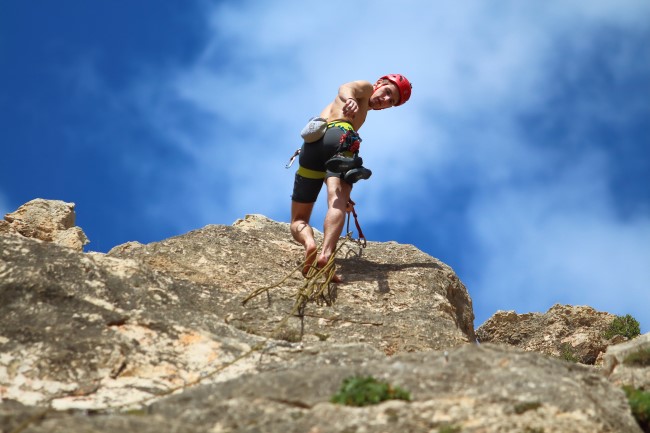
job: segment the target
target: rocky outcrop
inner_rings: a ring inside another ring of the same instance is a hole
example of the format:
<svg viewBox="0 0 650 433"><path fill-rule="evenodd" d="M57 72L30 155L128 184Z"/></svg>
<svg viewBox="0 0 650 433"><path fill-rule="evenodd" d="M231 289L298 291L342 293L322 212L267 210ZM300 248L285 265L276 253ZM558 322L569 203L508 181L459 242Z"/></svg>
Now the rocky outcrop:
<svg viewBox="0 0 650 433"><path fill-rule="evenodd" d="M310 432L527 432L639 432L621 388L616 375L628 367L624 360L615 365L609 378L594 368L503 345L474 344L473 311L469 293L450 267L409 245L370 242L365 250L351 241L343 242L337 258L338 271L346 277L346 284L330 285L327 298L308 303L300 314L291 311L305 282L299 271L303 248L291 241L288 226L260 216L249 216L230 226L210 226L148 245L133 242L113 248L108 254L86 253L56 244L53 239L30 239L27 235L41 236L35 229L18 236L13 221L0 226L0 433L125 432ZM358 409L329 402L345 378L353 375L369 375L410 391L411 401L394 400ZM555 320L570 320L577 314L572 307L555 306ZM532 327L523 319L519 327L507 328L503 336L528 329L529 340L534 341ZM560 344L576 337L558 330L551 334ZM258 288L269 289L243 306L242 299ZM544 351L544 345L530 343L527 349ZM647 367L637 366L637 374L647 374ZM490 335L501 335L495 325Z"/></svg>
<svg viewBox="0 0 650 433"><path fill-rule="evenodd" d="M593 365L610 344L620 342L607 340L602 336L616 316L605 312L599 312L588 306L573 306L556 304L545 313L534 313L518 314L513 311L498 311L476 330L478 341L484 343L488 342L511 345L527 351L532 351L586 364Z"/></svg>
<svg viewBox="0 0 650 433"><path fill-rule="evenodd" d="M465 345L448 353L433 351L397 355L389 358L367 346L351 345L346 350L306 348L281 368L271 365L256 375L245 375L222 383L197 387L154 403L147 411L89 416L79 412L58 413L47 418L29 431L36 433L137 431L145 433L165 431L186 432L313 432L326 433L359 431L378 432L406 431L415 433L449 431L478 432L523 432L527 431L564 432L641 432L627 409L623 392L614 388L602 377L589 368L556 361L514 349L494 346ZM339 388L342 380L352 374L369 375L386 380L411 392L411 401L389 401L378 405L356 408L332 404L329 399Z"/></svg>
<svg viewBox="0 0 650 433"><path fill-rule="evenodd" d="M604 356L603 370L612 382L619 385L626 385L645 390L650 392L650 332L627 342L609 347Z"/></svg>
<svg viewBox="0 0 650 433"><path fill-rule="evenodd" d="M135 399L141 399L197 379L201 374L241 355L257 342L255 338L224 323L223 318L210 311L210 300L202 297L204 291L183 281L174 281L130 260L115 259L98 254L82 254L57 245L14 236L0 236L0 349L0 390L2 398L17 400L25 404L40 404L50 401L56 408L77 407L104 407ZM244 372L246 363L242 362L236 367Z"/></svg>
<svg viewBox="0 0 650 433"><path fill-rule="evenodd" d="M173 397L152 406L152 413L169 416L178 420L190 420L202 412L210 423L227 431L252 431L265 425L278 426L276 431L291 432L399 431L420 432L439 431L446 427L448 431L542 431L601 432L636 431L635 423L625 411L626 402L623 394L591 369L558 362L514 349L489 346L466 345L446 353L432 351L399 355L389 359L370 357L350 362L344 356L333 362L331 358L307 353L297 360L297 365L287 370L244 377L216 386L206 387L192 391L201 403L191 409L182 404L183 396ZM343 379L351 374L381 378L410 391L412 402L394 401L364 409L341 407L329 403L329 399L339 388ZM236 408L228 418L218 415L222 408ZM275 411L278 404L291 407L290 411Z"/></svg>
<svg viewBox="0 0 650 433"><path fill-rule="evenodd" d="M342 245L337 262L338 270L345 278L345 283L336 286L334 305L311 305L302 319L294 318L280 331L287 340L296 340L304 329L304 341L326 340L331 343L363 341L390 355L403 352L448 348L474 341L473 310L468 292L450 267L409 245L369 242L365 249L352 241ZM147 245L131 243L113 248L107 256L135 260L160 273L176 280L204 287L213 305L212 310L234 326L257 335L270 336L295 302L296 294L305 281L300 272L296 272L280 286L270 291L270 298L261 296L242 307L242 301L253 289L276 284L299 267L303 257L302 247L290 240L288 224L275 222L263 216L250 215L231 226L210 226L183 235Z"/></svg>
<svg viewBox="0 0 650 433"><path fill-rule="evenodd" d="M425 432L440 431L495 432L543 431L550 432L641 432L628 410L623 392L615 388L603 377L588 367L558 361L507 347L466 345L448 352L431 351L398 355L389 358L366 345L320 347L316 345L303 348L291 358L268 364L256 375L243 375L223 383L193 387L182 393L155 402L145 411L132 410L119 413L99 413L93 416L78 411L50 412L28 431L35 433L62 433L72 431L103 432L133 431L152 433L163 431L186 432L314 432L327 433L355 431L384 432L392 431ZM411 401L388 401L378 405L356 408L332 404L328 401L339 388L343 379L353 375L368 375L385 380L410 392ZM11 410L25 417L39 413L32 408L10 403ZM15 427L19 417L8 415L6 427Z"/></svg>
<svg viewBox="0 0 650 433"><path fill-rule="evenodd" d="M26 237L37 239L48 242L52 242L81 252L89 241L82 229L75 225L75 204L56 200L35 199L21 206L14 212L5 215L5 221L0 226L0 233L17 233Z"/></svg>
<svg viewBox="0 0 650 433"><path fill-rule="evenodd" d="M84 254L53 244L16 236L0 236L0 314L4 318L0 330L3 357L0 361L0 382L4 388L2 396L33 405L49 401L56 407L102 407L125 401L146 397L194 380L245 353L271 335L281 342L324 342L328 345L363 341L386 354L454 347L474 340L471 301L464 286L449 267L410 246L393 244L372 244L362 251L351 243L339 264L349 283L339 285L333 306L310 304L303 318L292 317L282 329L276 329L293 305L296 292L305 281L299 272L271 293L242 306L242 300L253 289L276 282L291 271L301 255L301 249L288 240L288 226L260 217L249 217L231 226L211 226L149 246L131 243L113 249L109 255L93 253ZM248 370L244 361L232 368L240 374ZM230 378L226 371L213 379Z"/></svg>

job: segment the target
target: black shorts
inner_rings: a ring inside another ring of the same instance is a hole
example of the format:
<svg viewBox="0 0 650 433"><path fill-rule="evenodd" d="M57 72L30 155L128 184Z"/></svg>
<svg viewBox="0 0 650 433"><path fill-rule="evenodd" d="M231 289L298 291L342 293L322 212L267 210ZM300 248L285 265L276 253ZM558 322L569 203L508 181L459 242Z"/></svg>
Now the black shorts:
<svg viewBox="0 0 650 433"><path fill-rule="evenodd" d="M303 203L315 203L324 182L324 178L319 179L315 179L304 177L296 173L295 177L292 197L292 201Z"/></svg>
<svg viewBox="0 0 650 433"><path fill-rule="evenodd" d="M326 170L325 164L331 157L335 155L339 148L341 136L350 128L345 128L337 126L328 127L322 138L312 143L303 143L299 158L299 167L295 176L292 200L301 203L314 203L317 199L325 179L329 177L341 177L340 173L331 172ZM344 125L350 125L345 122Z"/></svg>

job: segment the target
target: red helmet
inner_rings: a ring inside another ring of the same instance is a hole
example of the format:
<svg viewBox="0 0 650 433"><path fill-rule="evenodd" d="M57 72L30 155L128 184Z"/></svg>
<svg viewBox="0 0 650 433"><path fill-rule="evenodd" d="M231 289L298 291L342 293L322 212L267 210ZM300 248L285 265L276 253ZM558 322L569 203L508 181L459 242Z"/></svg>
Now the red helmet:
<svg viewBox="0 0 650 433"><path fill-rule="evenodd" d="M382 77L378 80L385 79L396 85L399 91L400 97L399 103L394 106L402 105L410 98L411 94L412 86L410 82L403 75L397 74L390 74Z"/></svg>

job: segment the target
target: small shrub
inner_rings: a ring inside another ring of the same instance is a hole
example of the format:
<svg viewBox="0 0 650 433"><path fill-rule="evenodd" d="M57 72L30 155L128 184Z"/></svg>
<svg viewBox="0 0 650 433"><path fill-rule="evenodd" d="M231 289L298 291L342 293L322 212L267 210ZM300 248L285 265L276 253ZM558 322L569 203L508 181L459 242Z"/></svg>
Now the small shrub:
<svg viewBox="0 0 650 433"><path fill-rule="evenodd" d="M394 387L387 383L379 381L371 376L354 376L345 379L338 393L333 396L331 400L332 403L342 404L350 406L364 406L376 404L386 400L395 399L410 401L410 393L398 387Z"/></svg>
<svg viewBox="0 0 650 433"><path fill-rule="evenodd" d="M286 341L292 343L296 343L302 341L302 336L299 330L294 329L285 326L277 329L273 335L273 338Z"/></svg>
<svg viewBox="0 0 650 433"><path fill-rule="evenodd" d="M566 361L575 363L579 362L579 359L574 353L573 347L569 343L565 343L560 346L561 351L560 356L561 359Z"/></svg>
<svg viewBox="0 0 650 433"><path fill-rule="evenodd" d="M650 432L650 392L646 392L639 389L636 389L630 386L624 386L623 389L626 393L631 410L633 415L644 432Z"/></svg>
<svg viewBox="0 0 650 433"><path fill-rule="evenodd" d="M623 362L625 365L643 366L645 367L650 366L650 349L645 349L631 354L626 357Z"/></svg>
<svg viewBox="0 0 650 433"><path fill-rule="evenodd" d="M541 407L541 403L536 401L534 402L524 402L516 404L514 408L516 414L522 414L530 410L535 410Z"/></svg>
<svg viewBox="0 0 650 433"><path fill-rule="evenodd" d="M459 427L454 425L447 425L440 428L439 433L459 433L463 430Z"/></svg>
<svg viewBox="0 0 650 433"><path fill-rule="evenodd" d="M126 411L126 414L132 416L144 416L148 415L148 412L146 410L142 409L132 409Z"/></svg>
<svg viewBox="0 0 650 433"><path fill-rule="evenodd" d="M616 335L620 335L630 339L640 335L640 325L638 321L631 316L628 314L624 316L616 316L604 334L605 339L610 339Z"/></svg>

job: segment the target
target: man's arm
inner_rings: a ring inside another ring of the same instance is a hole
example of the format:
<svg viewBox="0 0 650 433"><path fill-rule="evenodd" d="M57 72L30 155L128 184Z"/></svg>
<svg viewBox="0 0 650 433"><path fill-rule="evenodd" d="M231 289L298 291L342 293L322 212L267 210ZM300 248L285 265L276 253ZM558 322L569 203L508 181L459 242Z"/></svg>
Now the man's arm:
<svg viewBox="0 0 650 433"><path fill-rule="evenodd" d="M345 116L354 117L359 110L359 105L360 101L369 99L373 92L373 85L367 81L353 81L355 82L346 83L339 87L338 96L339 100L343 104L342 111Z"/></svg>
<svg viewBox="0 0 650 433"><path fill-rule="evenodd" d="M368 98L372 95L373 87L371 83L367 81L355 81L353 82L347 83L340 86L338 94L339 98L344 102L350 98L359 99Z"/></svg>

